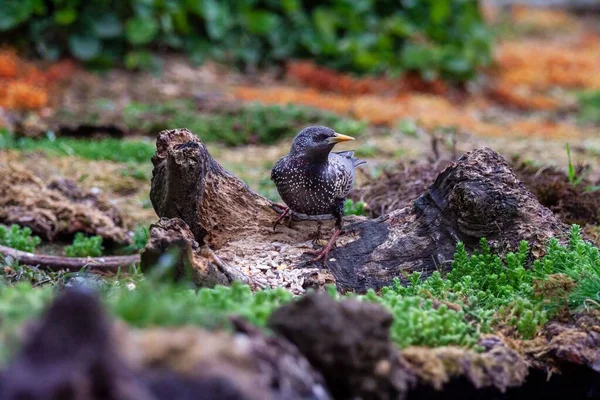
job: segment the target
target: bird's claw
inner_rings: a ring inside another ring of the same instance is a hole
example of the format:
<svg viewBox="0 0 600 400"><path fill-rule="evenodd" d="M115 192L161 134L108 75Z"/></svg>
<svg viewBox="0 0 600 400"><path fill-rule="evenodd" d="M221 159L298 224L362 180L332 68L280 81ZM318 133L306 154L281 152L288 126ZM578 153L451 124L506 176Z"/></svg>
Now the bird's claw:
<svg viewBox="0 0 600 400"><path fill-rule="evenodd" d="M319 251L314 251L310 250L306 252L313 255L316 255L316 257L310 260L309 263L314 263L318 261L325 261L329 253L335 244L335 242L340 233L340 229L336 229L332 237L326 245Z"/></svg>
<svg viewBox="0 0 600 400"><path fill-rule="evenodd" d="M279 217L278 217L273 226L273 232L277 231L276 230L277 225L284 219L289 212L291 210L288 208L287 207ZM291 224L291 217L290 219L290 223L288 226L292 225Z"/></svg>

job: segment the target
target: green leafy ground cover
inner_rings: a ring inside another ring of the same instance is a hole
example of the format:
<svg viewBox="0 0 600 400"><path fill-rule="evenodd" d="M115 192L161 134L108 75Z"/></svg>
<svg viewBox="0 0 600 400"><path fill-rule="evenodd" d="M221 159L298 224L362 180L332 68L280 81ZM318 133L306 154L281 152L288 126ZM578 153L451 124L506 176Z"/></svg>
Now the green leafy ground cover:
<svg viewBox="0 0 600 400"><path fill-rule="evenodd" d="M56 138L52 134L40 139L25 137L17 137L12 133L5 129L0 129L0 150L5 149L13 149L25 152L42 151L51 156L77 156L85 159L94 160L103 160L108 161L145 163L149 161L155 151L155 144L149 140L145 141L139 140L129 140L106 138L100 141L89 139L77 139L65 137Z"/></svg>
<svg viewBox="0 0 600 400"><path fill-rule="evenodd" d="M257 103L249 103L236 110L214 114L200 114L194 100L172 100L161 103L152 104L132 102L123 109L123 117L125 125L132 130L154 134L159 131L175 127L186 127L206 142L219 142L233 146L242 145L251 143L272 144L282 138L295 136L299 130L306 126L315 124L329 126L335 130L350 135L359 135L363 133L367 123L342 117L332 113L308 107L293 105L264 105Z"/></svg>
<svg viewBox="0 0 600 400"><path fill-rule="evenodd" d="M491 32L484 24L477 0L417 0L400 2L392 0L329 0L317 2L305 0L223 0L183 1L108 0L102 1L64 0L4 0L0 20L0 31L4 40L35 51L41 56L53 60L68 55L102 69L123 62L129 68L160 68L160 63L151 53L158 49L186 52L193 61L200 63L208 58L240 66L262 66L299 58L310 58L330 67L358 72L372 72L414 70L429 78L438 75L457 80L471 79L478 67L490 62Z"/></svg>
<svg viewBox="0 0 600 400"><path fill-rule="evenodd" d="M547 255L532 264L528 263L528 245L523 243L518 252L508 254L504 259L492 253L483 239L479 250L469 256L462 244L458 245L451 271L444 276L438 271L423 280L418 272L408 276L408 285L401 285L399 280L377 293L372 290L363 295L338 295L332 287L329 294L338 299L351 298L382 304L394 315L391 337L399 347L414 345L434 346L457 345L477 349L476 343L481 334L499 329L525 339L532 338L547 321L560 315L564 316L600 305L600 250L583 240L578 226L573 226L568 244L562 245L553 239L549 242ZM263 328L269 316L278 306L293 300L293 295L282 288L262 290L253 293L248 286L236 283L232 286L196 290L187 286L162 283L155 278L134 274L126 278L122 277L107 282L100 290L103 299L111 314L135 327L195 325L210 328L228 327L228 315L240 315ZM7 340L16 340L18 329L23 322L37 316L54 295L52 284L34 288L28 281L15 282L5 278L0 290L0 311L4 316L0 334ZM23 267L12 265L12 271Z"/></svg>
<svg viewBox="0 0 600 400"><path fill-rule="evenodd" d="M244 106L234 112L221 114L200 114L192 101L180 100L157 104L131 103L123 110L123 120L126 125L136 131L154 135L161 130L176 127L186 127L201 138L205 142L218 142L233 146L251 143L271 144L281 139L295 136L304 126L316 124L329 126L338 131L350 135L359 136L366 130L366 123L338 116L334 114L306 107L296 106L271 106L252 103ZM148 163L155 150L155 142L148 139L133 139L105 138L101 140L58 137L49 132L44 138L19 137L6 129L0 128L0 149L17 149L23 151L42 151L51 156L76 156L91 160L103 160L127 163ZM135 177L145 178L144 173L132 168L130 173Z"/></svg>

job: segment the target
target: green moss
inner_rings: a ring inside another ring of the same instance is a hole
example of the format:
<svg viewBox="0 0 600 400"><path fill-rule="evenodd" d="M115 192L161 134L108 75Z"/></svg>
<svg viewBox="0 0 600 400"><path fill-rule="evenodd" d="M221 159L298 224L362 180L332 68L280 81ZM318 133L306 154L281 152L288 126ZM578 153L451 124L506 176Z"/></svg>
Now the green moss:
<svg viewBox="0 0 600 400"><path fill-rule="evenodd" d="M22 251L33 252L37 246L41 243L41 239L37 236L32 236L32 232L30 228L26 227L22 228L17 225L13 225L9 228L0 224L0 245L2 245L17 249Z"/></svg>
<svg viewBox="0 0 600 400"><path fill-rule="evenodd" d="M106 293L105 299L110 310L117 316L128 323L136 327L193 325L214 328L228 326L228 316L232 314L239 315L260 326L264 326L268 317L279 305L291 301L293 297L291 293L283 289L269 289L252 293L251 289L246 285L235 283L230 287L219 286L213 289L202 289L198 291L165 284L157 285L147 281L138 281L136 289L131 291L121 285L115 286Z"/></svg>
<svg viewBox="0 0 600 400"><path fill-rule="evenodd" d="M135 253L141 251L146 245L149 239L149 228L145 226L139 226L135 228L133 236L133 243L125 249L125 253Z"/></svg>
<svg viewBox="0 0 600 400"><path fill-rule="evenodd" d="M358 216L366 215L366 203L361 201L355 202L351 199L346 199L344 205L344 209L343 211L344 215L360 215Z"/></svg>
<svg viewBox="0 0 600 400"><path fill-rule="evenodd" d="M577 312L590 307L600 307L600 251L582 239L579 227L573 226L569 243L563 246L553 239L548 245L548 254L531 265L527 263L528 247L524 242L517 252L508 254L504 260L492 253L486 241L482 240L481 247L474 255L468 255L462 243L458 246L453 263L453 270L444 277L439 271L424 280L419 272L409 275L407 285L402 285L399 279L378 293L372 290L364 295L352 294L341 296L330 289L330 294L337 299L351 298L380 304L388 309L394 317L391 333L392 340L400 347L412 345L434 346L453 345L476 348L480 335L497 327L513 327L515 334L525 338L532 338L545 323L561 310L566 295L568 312ZM113 315L136 327L193 325L211 328L227 327L229 315L241 315L259 326L264 326L269 316L277 307L293 300L292 294L281 288L263 290L253 293L248 286L237 283L230 287L195 290L188 286L160 283L152 277L135 275L127 280L115 279L101 289L102 298ZM10 285L0 285L0 311L9 311L0 328L0 336L7 338L25 320L35 317L51 297L48 287L36 288L26 284ZM573 282L560 297L541 289L546 282L550 288L556 280L557 273L566 276ZM25 304L14 305L21 296Z"/></svg>
<svg viewBox="0 0 600 400"><path fill-rule="evenodd" d="M72 244L66 247L65 248L65 254L69 257L97 257L101 256L104 249L102 245L103 239L101 236L86 237L83 233L79 232L75 236Z"/></svg>

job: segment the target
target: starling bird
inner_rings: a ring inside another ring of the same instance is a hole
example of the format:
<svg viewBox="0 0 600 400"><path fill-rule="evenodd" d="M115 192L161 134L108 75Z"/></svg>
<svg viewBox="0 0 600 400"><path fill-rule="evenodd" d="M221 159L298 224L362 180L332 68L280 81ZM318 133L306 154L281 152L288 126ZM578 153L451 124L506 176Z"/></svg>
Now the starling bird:
<svg viewBox="0 0 600 400"><path fill-rule="evenodd" d="M275 184L280 195L287 207L275 223L274 228L290 211L307 215L319 215L332 214L336 219L334 235L320 252L313 253L318 256L311 261L324 260L340 233L342 228L343 207L346 197L353 187L356 167L367 162L354 158L354 151L331 152L336 143L355 139L351 137L340 134L329 128L322 126L310 126L299 132L293 142L290 152L279 160L272 170L271 179Z"/></svg>

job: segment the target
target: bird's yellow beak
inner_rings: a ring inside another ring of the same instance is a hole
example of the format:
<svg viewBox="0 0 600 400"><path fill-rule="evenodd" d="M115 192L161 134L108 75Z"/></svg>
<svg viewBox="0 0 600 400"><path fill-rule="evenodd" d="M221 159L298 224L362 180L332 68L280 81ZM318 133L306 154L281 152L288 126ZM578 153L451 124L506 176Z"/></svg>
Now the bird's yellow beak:
<svg viewBox="0 0 600 400"><path fill-rule="evenodd" d="M355 140L353 137L345 135L335 132L333 137L327 139L327 142L330 144L335 144L341 142Z"/></svg>

